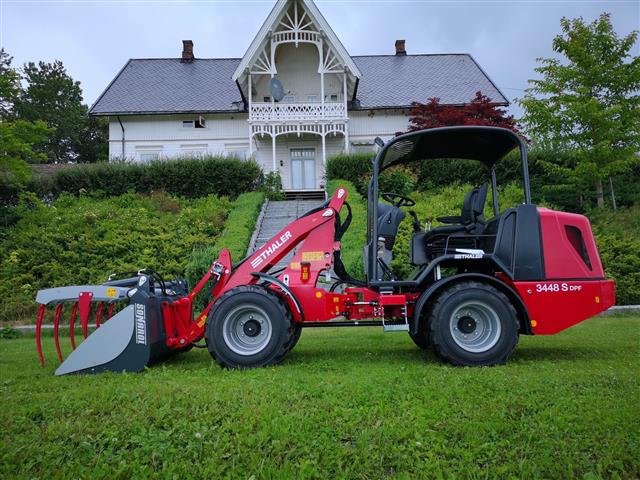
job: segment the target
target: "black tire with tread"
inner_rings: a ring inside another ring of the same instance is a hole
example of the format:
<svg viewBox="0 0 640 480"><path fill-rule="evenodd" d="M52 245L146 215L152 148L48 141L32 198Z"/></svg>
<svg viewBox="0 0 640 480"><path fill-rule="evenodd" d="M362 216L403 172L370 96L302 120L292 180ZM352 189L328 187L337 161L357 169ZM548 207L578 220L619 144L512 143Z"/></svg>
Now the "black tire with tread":
<svg viewBox="0 0 640 480"><path fill-rule="evenodd" d="M253 368L274 365L282 361L291 348L294 331L290 311L281 299L275 294L262 287L254 285L243 285L230 290L220 297L209 314L206 322L205 338L208 349L214 360L223 367L230 368ZM268 346L258 354L250 356L239 355L231 350L226 346L222 332L222 319L227 312L241 302L253 302L259 304L267 312L272 323L273 334Z"/></svg>
<svg viewBox="0 0 640 480"><path fill-rule="evenodd" d="M519 340L519 323L516 310L510 301L502 292L490 285L475 281L463 281L455 284L443 290L432 303L428 319L429 340L436 354L443 360L457 366L488 366L504 364L513 353ZM449 325L450 314L460 302L475 298L491 304L498 314L501 324L501 335L496 344L486 352L479 353L469 352L458 346L451 335Z"/></svg>

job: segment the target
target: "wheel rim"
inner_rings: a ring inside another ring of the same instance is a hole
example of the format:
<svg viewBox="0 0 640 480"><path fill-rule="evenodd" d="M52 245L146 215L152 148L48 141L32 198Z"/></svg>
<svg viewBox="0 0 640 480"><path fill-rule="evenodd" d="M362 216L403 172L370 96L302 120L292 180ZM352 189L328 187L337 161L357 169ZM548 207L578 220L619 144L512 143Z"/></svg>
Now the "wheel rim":
<svg viewBox="0 0 640 480"><path fill-rule="evenodd" d="M264 310L254 305L247 304L238 306L229 313L224 320L222 328L225 344L234 352L240 355L248 356L258 354L266 347L270 340L272 335L272 328L271 323L267 314Z"/></svg>
<svg viewBox="0 0 640 480"><path fill-rule="evenodd" d="M499 340L501 333L501 323L497 313L489 304L479 301L469 301L458 306L450 317L450 329L453 340L459 347L469 352L476 353L482 353L491 349Z"/></svg>

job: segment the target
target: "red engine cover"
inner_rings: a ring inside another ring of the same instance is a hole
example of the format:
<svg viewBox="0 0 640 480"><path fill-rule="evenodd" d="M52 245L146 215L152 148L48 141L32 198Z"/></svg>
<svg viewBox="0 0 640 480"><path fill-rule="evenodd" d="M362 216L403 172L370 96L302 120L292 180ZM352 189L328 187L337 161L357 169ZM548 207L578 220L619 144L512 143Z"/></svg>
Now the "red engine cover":
<svg viewBox="0 0 640 480"><path fill-rule="evenodd" d="M594 239L589 221L585 216L571 213L559 212L543 208L538 209L540 218L546 279L551 280L596 278L604 279L604 272Z"/></svg>

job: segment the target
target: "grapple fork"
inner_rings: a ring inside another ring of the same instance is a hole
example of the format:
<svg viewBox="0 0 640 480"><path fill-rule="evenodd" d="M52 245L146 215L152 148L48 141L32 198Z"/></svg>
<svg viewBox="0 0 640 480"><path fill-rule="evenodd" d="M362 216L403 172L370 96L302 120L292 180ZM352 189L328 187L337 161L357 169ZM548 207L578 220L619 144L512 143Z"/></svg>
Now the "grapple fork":
<svg viewBox="0 0 640 480"><path fill-rule="evenodd" d="M40 361L43 367L45 363L42 347L42 331L44 322L47 316L47 307L54 307L53 322L53 333L56 353L61 365L56 371L57 375L79 372L95 372L105 370L130 371L139 371L149 362L151 346L144 342L149 336L147 329L147 314L150 283L146 275L115 282L116 284L72 286L42 290L38 292L36 300L39 304L36 328L36 344ZM68 326L72 352L64 361L60 339L61 324L66 305L70 305ZM78 316L84 341L76 346L75 329ZM90 321L94 320L95 331L89 336ZM104 304L108 304L107 319L103 319ZM123 308L115 315L116 304L122 304Z"/></svg>

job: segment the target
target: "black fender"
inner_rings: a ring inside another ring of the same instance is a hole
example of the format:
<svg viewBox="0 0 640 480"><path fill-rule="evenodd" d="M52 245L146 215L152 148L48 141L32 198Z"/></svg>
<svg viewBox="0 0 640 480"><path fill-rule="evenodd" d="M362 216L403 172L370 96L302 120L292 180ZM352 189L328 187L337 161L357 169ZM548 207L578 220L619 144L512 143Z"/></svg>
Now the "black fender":
<svg viewBox="0 0 640 480"><path fill-rule="evenodd" d="M464 273L445 278L433 284L426 290L420 296L415 304L413 316L411 320L411 333L415 335L418 331L419 320L423 309L427 304L430 299L442 289L457 282L469 280L475 280L489 284L498 289L507 296L512 303L518 314L520 325L520 333L529 335L533 334L531 327L529 313L524 303L521 298L514 289L504 282L495 277L479 273Z"/></svg>
<svg viewBox="0 0 640 480"><path fill-rule="evenodd" d="M304 320L304 315L300 301L286 284L277 278L273 276L264 273L256 272L252 272L251 275L261 280L271 284L275 285L281 289L291 300L300 316L302 322Z"/></svg>

